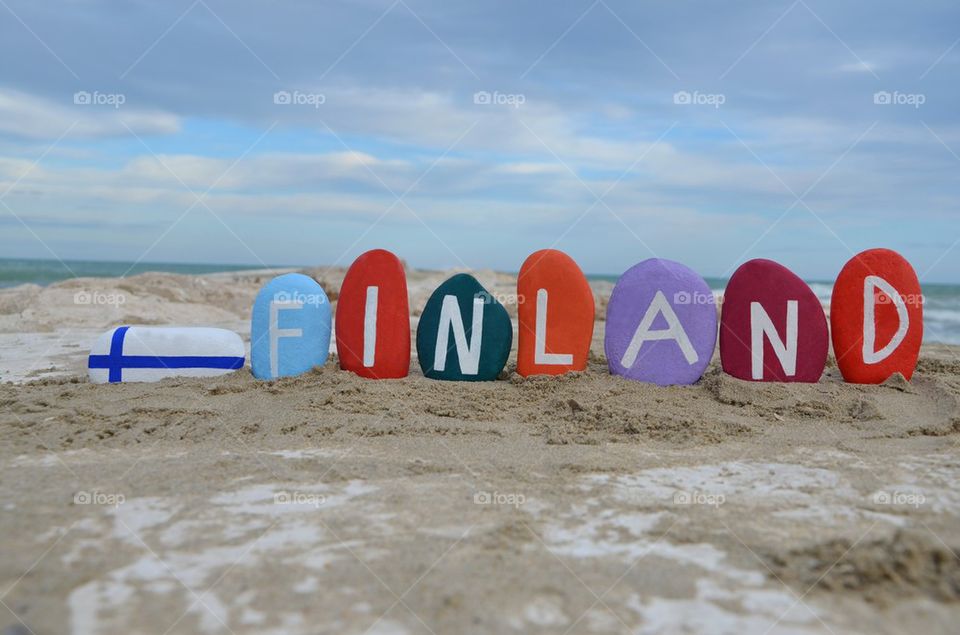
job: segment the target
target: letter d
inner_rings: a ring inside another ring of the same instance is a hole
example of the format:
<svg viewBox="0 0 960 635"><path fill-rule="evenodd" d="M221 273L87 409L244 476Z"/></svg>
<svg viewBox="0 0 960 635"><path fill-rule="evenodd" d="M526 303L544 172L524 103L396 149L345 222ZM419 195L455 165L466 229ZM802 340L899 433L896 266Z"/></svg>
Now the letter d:
<svg viewBox="0 0 960 635"><path fill-rule="evenodd" d="M910 326L909 315L905 304L900 294L889 282L878 276L871 275L865 277L864 281L863 340L862 355L865 364L876 364L881 362L891 355L903 341L906 336ZM876 297L875 290L879 290L889 297L896 307L899 322L897 330L891 340L880 350L876 351L876 323L875 319Z"/></svg>

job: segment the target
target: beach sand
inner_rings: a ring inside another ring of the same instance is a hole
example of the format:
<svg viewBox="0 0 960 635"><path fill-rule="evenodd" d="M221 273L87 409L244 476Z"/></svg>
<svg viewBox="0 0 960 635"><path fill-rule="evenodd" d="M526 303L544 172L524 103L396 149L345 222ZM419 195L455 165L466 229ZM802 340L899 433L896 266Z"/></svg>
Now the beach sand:
<svg viewBox="0 0 960 635"><path fill-rule="evenodd" d="M832 363L819 385L753 384L721 374L717 360L696 386L662 388L611 377L602 356L603 322L598 320L589 370L559 378L519 378L509 367L499 382L453 383L426 380L416 366L404 380L367 381L337 369L336 360L302 377L259 383L245 370L217 379L97 386L86 382L85 356L95 335L119 323L223 326L249 336L249 312L257 290L271 272L195 275L147 274L126 279L85 279L0 292L0 420L0 633L599 633L618 632L839 633L955 632L960 613L960 454L960 348L927 345L912 383L897 377L880 386L845 385ZM410 271L412 325L432 289L451 273ZM505 273L475 272L495 294L513 295L515 279ZM335 300L344 269L315 269L312 273ZM599 317L612 285L597 283Z"/></svg>

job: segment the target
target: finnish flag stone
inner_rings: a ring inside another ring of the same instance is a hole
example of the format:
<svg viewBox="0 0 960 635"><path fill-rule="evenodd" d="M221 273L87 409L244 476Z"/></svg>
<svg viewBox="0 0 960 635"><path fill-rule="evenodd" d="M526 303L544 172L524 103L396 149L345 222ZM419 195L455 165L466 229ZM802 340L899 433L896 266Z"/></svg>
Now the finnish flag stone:
<svg viewBox="0 0 960 635"><path fill-rule="evenodd" d="M299 375L324 364L329 354L331 334L331 307L325 292L315 280L303 274L291 273L276 277L265 285L258 294L253 307L251 329L251 367L254 376L259 379L273 379L278 377Z"/></svg>
<svg viewBox="0 0 960 635"><path fill-rule="evenodd" d="M151 382L170 377L208 377L226 374L243 367L245 360L244 342L239 335L231 331L217 328L192 327L120 326L101 335L93 345L88 362L88 376L92 383Z"/></svg>

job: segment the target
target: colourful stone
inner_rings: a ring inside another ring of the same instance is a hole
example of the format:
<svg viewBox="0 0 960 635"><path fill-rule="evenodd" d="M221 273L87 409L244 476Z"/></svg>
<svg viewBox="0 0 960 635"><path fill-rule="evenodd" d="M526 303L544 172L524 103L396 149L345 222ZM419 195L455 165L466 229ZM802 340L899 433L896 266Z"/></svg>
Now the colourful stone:
<svg viewBox="0 0 960 635"><path fill-rule="evenodd" d="M335 329L340 367L366 378L379 379L406 377L409 371L411 348L409 305L405 272L401 262L392 252L378 249L364 253L354 261L344 278L337 301Z"/></svg>
<svg viewBox="0 0 960 635"><path fill-rule="evenodd" d="M570 371L583 371L586 367L594 328L595 308L593 293L584 275L574 260L559 250L545 249L531 254L523 264L518 275L517 291L518 309L518 338L517 373L523 376L542 374L557 375Z"/></svg>
<svg viewBox="0 0 960 635"><path fill-rule="evenodd" d="M895 373L899 373L909 380L915 371L923 336L923 298L920 283L910 263L899 254L889 249L871 249L857 255L844 266L835 283L831 303L831 323L833 347L839 369L845 380L852 383L873 384L884 382Z"/></svg>
<svg viewBox="0 0 960 635"><path fill-rule="evenodd" d="M504 307L469 274L457 274L440 285L428 299L419 321L416 341L419 363L424 375L430 379L472 381L488 381L496 379L504 367L510 351L513 337L511 321Z"/></svg>
<svg viewBox="0 0 960 635"><path fill-rule="evenodd" d="M776 382L818 382L824 370L830 345L825 314L819 300L807 284L787 268L771 260L757 259L743 264L732 276L724 293L720 331L720 353L723 370L730 375L745 380Z"/></svg>
<svg viewBox="0 0 960 635"><path fill-rule="evenodd" d="M88 376L92 383L151 382L171 377L206 377L222 375L243 367L245 359L245 346L240 336L232 331L216 328L186 327L121 326L104 333L94 343L88 361Z"/></svg>
<svg viewBox="0 0 960 635"><path fill-rule="evenodd" d="M325 363L329 353L331 330L331 308L325 292L315 280L303 274L291 273L276 277L265 285L257 295L253 308L251 330L251 365L254 376L259 379L273 379L278 377L299 375Z"/></svg>
<svg viewBox="0 0 960 635"><path fill-rule="evenodd" d="M630 268L619 279L613 291L607 308L605 346L610 373L635 380L663 385L695 383L702 375L711 360L717 338L717 318L714 297L706 282L695 272L682 264L662 259L648 259Z"/></svg>

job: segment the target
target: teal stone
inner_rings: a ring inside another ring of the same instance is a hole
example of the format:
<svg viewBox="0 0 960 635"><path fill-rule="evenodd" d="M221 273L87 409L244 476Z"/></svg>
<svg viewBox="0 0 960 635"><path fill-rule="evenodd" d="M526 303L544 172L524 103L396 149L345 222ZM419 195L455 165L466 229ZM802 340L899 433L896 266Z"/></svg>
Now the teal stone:
<svg viewBox="0 0 960 635"><path fill-rule="evenodd" d="M496 379L505 366L511 349L513 334L511 320L505 308L473 277L467 274L457 274L440 285L429 298L421 315L417 330L416 343L420 367L425 376L432 379L458 381L491 381Z"/></svg>

